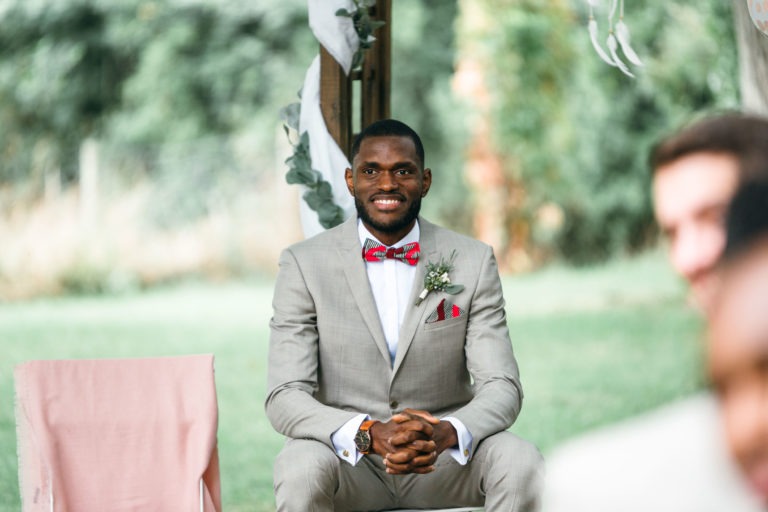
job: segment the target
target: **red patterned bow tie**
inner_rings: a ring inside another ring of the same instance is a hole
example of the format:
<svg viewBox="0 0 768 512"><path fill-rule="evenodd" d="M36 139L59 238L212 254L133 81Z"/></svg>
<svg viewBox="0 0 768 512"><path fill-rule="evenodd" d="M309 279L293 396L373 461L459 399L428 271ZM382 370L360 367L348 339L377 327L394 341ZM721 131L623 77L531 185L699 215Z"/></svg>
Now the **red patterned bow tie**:
<svg viewBox="0 0 768 512"><path fill-rule="evenodd" d="M397 248L389 248L371 239L366 239L363 249L362 254L365 261L372 262L382 261L385 259L395 259L413 266L417 264L420 252L420 247L418 242L409 243Z"/></svg>

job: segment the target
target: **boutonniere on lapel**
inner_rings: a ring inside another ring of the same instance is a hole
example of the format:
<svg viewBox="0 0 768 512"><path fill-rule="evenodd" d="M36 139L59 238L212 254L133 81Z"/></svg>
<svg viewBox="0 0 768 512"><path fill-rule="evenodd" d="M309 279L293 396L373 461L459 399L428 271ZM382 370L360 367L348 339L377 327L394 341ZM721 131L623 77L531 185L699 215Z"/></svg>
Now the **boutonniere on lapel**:
<svg viewBox="0 0 768 512"><path fill-rule="evenodd" d="M449 294L454 295L459 293L464 289L464 285L452 283L448 274L454 269L453 264L456 254L455 249L447 260L441 257L439 263L428 262L426 265L426 272L424 280L424 288L414 303L418 307L431 291L444 291Z"/></svg>

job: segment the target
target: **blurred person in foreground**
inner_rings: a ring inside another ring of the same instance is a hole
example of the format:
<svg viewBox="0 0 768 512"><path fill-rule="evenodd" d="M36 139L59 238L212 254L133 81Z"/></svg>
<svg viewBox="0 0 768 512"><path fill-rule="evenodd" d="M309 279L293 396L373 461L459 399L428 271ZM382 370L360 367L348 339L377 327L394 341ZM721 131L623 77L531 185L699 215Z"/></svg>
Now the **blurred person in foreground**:
<svg viewBox="0 0 768 512"><path fill-rule="evenodd" d="M725 245L725 232L723 226L724 212L741 181L763 178L768 174L768 120L761 117L735 113L704 118L662 141L653 150L650 160L653 177L652 190L655 218L668 243L670 261L674 269L689 283L692 303L700 309L706 309L714 286L716 265Z"/></svg>
<svg viewBox="0 0 768 512"><path fill-rule="evenodd" d="M709 378L718 397L728 448L753 491L760 499L764 508L768 511L768 183L763 182L745 186L736 195L728 217L728 236L721 287L714 299L710 316L707 365Z"/></svg>
<svg viewBox="0 0 768 512"><path fill-rule="evenodd" d="M555 451L550 459L544 502L546 511L673 511L760 510L727 450L717 399L712 392L704 392L667 406L571 441ZM653 192L656 216L662 229L669 238L671 264L690 282L692 299L705 312L712 308L719 275L717 263L722 256L726 239L725 212L740 183L763 179L768 175L768 121L758 117L730 114L700 121L661 142L651 157L654 173ZM749 219L739 220L736 212L731 224L756 223Z"/></svg>
<svg viewBox="0 0 768 512"><path fill-rule="evenodd" d="M270 342L266 412L274 428L288 438L273 467L277 510L290 512L482 506L489 512L532 511L538 497L542 458L534 446L507 431L519 413L523 396L507 326L500 278L490 246L436 226L419 216L420 204L432 184L432 171L424 166L424 151L418 134L400 121L384 120L365 127L352 146L352 168L345 171L347 187L356 200L357 216L337 227L292 246L282 253L274 295Z"/></svg>

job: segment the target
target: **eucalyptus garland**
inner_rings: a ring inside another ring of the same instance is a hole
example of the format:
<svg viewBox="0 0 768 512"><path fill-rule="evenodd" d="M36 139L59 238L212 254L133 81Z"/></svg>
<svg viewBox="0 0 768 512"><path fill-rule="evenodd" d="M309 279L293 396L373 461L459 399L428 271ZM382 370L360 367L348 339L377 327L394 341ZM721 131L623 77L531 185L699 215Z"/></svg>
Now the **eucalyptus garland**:
<svg viewBox="0 0 768 512"><path fill-rule="evenodd" d="M312 168L309 134L305 132L299 135L295 143L290 134L299 132L300 103L292 103L280 110L286 134L293 147L293 155L286 159L289 169L285 176L288 184L302 184L308 189L302 196L309 208L318 213L318 220L323 228L328 229L342 223L344 219L344 211L334 202L332 187L322 176L320 172ZM355 6L353 12L343 8L336 11L335 15L351 18L359 39L359 46L353 57L352 69L356 69L362 65L365 51L371 48L375 38L372 33L386 22L370 19L369 8L375 4L377 0L352 0Z"/></svg>
<svg viewBox="0 0 768 512"><path fill-rule="evenodd" d="M363 64L365 51L371 48L374 41L376 40L373 34L375 30L385 25L385 21L374 20L370 18L369 8L376 4L376 0L352 0L355 6L355 10L350 11L344 8L338 9L335 14L338 16L351 18L359 39L359 46L353 57L352 65L352 69L356 69Z"/></svg>
<svg viewBox="0 0 768 512"><path fill-rule="evenodd" d="M298 134L298 122L300 111L300 103L292 103L280 111L284 122L284 129L293 147L293 155L286 159L285 163L290 167L286 175L287 184L303 184L307 189L303 195L303 199L311 209L317 213L319 222L323 228L328 229L342 223L344 219L344 211L334 202L332 187L323 177L320 172L312 168L309 135L306 131L299 136L297 142L291 141L291 130Z"/></svg>

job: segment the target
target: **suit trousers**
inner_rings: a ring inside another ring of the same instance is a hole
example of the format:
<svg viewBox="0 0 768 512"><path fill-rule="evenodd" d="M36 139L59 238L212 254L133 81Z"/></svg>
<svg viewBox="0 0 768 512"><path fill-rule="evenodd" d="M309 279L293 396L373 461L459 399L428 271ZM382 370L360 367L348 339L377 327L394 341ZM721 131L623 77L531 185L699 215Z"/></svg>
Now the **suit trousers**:
<svg viewBox="0 0 768 512"><path fill-rule="evenodd" d="M386 473L381 457L374 455L364 456L355 467L339 459L329 446L315 440L289 439L275 461L274 474L274 487L278 512L376 511L397 508L434 508L484 506L487 512L533 511L537 509L539 493L543 476L543 459L535 446L509 432L501 432L480 441L473 458L463 467L447 453L442 453L438 458L435 471L425 475L390 475Z"/></svg>

